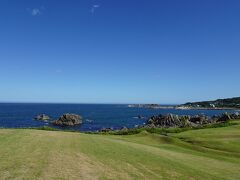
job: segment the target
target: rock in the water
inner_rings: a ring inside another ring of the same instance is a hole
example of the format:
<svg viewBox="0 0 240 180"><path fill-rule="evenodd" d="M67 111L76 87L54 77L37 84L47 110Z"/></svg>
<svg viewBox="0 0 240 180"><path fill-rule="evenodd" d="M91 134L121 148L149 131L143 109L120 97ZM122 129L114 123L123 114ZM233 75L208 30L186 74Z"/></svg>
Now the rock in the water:
<svg viewBox="0 0 240 180"><path fill-rule="evenodd" d="M46 121L50 120L50 117L44 114L39 114L41 115L38 115L33 119L41 121Z"/></svg>
<svg viewBox="0 0 240 180"><path fill-rule="evenodd" d="M64 114L64 115L59 118L59 119L52 122L54 125L65 126L73 126L77 125L82 124L82 117L78 115L74 114Z"/></svg>

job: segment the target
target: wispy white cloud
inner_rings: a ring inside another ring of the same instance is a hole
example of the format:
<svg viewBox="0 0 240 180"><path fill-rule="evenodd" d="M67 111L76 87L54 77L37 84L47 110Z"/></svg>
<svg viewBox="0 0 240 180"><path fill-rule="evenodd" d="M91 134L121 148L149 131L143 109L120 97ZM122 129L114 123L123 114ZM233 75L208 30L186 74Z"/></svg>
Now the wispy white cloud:
<svg viewBox="0 0 240 180"><path fill-rule="evenodd" d="M31 10L31 15L34 16L40 15L41 13L40 9L36 8L35 8Z"/></svg>
<svg viewBox="0 0 240 180"><path fill-rule="evenodd" d="M100 7L100 5L96 4L94 5L92 5L90 13L91 12L93 15L95 13L96 9Z"/></svg>
<svg viewBox="0 0 240 180"><path fill-rule="evenodd" d="M39 7L41 8L27 8L27 12L28 11L30 15L34 16L38 16L42 14L43 12L43 10L44 12L46 8L43 6Z"/></svg>

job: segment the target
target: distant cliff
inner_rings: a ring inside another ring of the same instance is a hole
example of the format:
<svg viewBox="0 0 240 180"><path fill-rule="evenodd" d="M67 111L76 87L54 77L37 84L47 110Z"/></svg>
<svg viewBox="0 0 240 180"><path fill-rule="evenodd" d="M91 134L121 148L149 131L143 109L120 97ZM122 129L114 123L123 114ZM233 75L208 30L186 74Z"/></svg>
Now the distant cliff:
<svg viewBox="0 0 240 180"><path fill-rule="evenodd" d="M184 107L197 108L240 108L240 97L233 97L235 98L219 99L212 101L208 101L194 102L190 102L180 105L180 107Z"/></svg>

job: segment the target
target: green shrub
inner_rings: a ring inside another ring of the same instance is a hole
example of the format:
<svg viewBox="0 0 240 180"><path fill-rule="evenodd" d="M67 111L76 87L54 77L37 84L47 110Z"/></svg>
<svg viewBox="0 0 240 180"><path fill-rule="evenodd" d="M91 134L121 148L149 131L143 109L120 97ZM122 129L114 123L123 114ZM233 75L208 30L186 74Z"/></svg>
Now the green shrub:
<svg viewBox="0 0 240 180"><path fill-rule="evenodd" d="M59 131L59 129L54 128L47 126L41 126L43 127L32 128L35 129L40 130L53 131Z"/></svg>

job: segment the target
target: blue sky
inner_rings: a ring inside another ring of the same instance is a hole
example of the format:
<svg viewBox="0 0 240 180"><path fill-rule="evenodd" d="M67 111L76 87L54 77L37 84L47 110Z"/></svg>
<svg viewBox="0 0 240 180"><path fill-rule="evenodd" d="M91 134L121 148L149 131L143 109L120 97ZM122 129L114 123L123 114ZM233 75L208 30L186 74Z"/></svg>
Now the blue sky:
<svg viewBox="0 0 240 180"><path fill-rule="evenodd" d="M239 96L240 85L239 81L240 53L240 0L234 0L112 0L0 0L0 102L58 102L91 103L162 103L167 104Z"/></svg>

